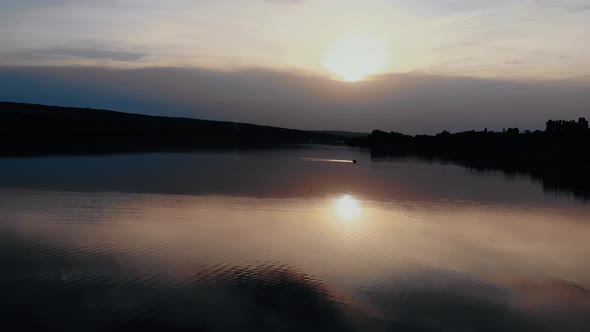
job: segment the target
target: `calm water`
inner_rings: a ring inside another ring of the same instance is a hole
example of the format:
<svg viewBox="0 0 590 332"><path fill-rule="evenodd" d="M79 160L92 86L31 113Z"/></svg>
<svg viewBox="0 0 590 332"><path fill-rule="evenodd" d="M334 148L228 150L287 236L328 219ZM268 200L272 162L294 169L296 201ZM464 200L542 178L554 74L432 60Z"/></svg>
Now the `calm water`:
<svg viewBox="0 0 590 332"><path fill-rule="evenodd" d="M153 154L113 156L0 159L0 280L2 324L7 330L56 331L528 331L590 331L590 206L567 195L546 194L540 185L525 177L507 177L500 173L476 173L461 167L403 159L384 161L372 160L367 152L340 147L303 147L289 149L253 151L209 151L181 154Z"/></svg>

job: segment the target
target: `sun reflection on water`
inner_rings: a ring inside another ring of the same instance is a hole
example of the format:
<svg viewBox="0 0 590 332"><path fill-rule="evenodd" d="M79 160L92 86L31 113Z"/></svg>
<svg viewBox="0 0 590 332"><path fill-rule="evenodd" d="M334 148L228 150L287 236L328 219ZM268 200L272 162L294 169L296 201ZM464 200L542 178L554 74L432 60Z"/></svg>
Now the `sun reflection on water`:
<svg viewBox="0 0 590 332"><path fill-rule="evenodd" d="M352 196L348 194L345 194L335 200L335 209L337 214L342 218L348 220L354 219L360 215L362 211L362 208L359 200L356 199Z"/></svg>

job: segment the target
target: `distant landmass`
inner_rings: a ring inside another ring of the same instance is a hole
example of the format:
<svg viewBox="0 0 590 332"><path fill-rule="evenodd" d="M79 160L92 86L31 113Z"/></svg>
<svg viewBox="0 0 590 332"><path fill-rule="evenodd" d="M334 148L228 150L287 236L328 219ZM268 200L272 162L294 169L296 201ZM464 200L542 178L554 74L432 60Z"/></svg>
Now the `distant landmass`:
<svg viewBox="0 0 590 332"><path fill-rule="evenodd" d="M369 135L368 131L364 133L359 132L339 131L315 131L313 132L332 135L340 137L349 138L354 138L365 137Z"/></svg>
<svg viewBox="0 0 590 332"><path fill-rule="evenodd" d="M183 149L201 147L270 145L296 143L328 143L343 142L351 137L345 133L308 131L232 122L215 121L134 114L95 109L63 107L7 102L0 102L0 155L21 155L66 153L66 154Z"/></svg>
<svg viewBox="0 0 590 332"><path fill-rule="evenodd" d="M385 132L376 130L366 137L354 138L348 141L349 145L369 148L374 159L407 156L413 156L429 160L462 165L477 170L499 170L509 174L527 174L542 182L546 191L567 191L584 200L590 200L590 177L588 171L590 167L590 131L588 122L584 117L577 120L548 120L544 131L521 131L517 128L510 128L497 132L487 130L452 133L444 131L436 135L420 135L412 136L394 132Z"/></svg>
<svg viewBox="0 0 590 332"><path fill-rule="evenodd" d="M94 109L62 107L6 102L0 102L0 156L115 153L179 150L189 150L198 148L237 147L242 148L307 143L345 144L369 149L374 159L411 156L433 161L458 164L478 171L497 170L510 174L525 174L541 182L546 191L569 192L586 201L590 199L590 148L590 131L587 119L569 120L549 120L544 131L521 131L517 128L509 128L498 132L486 130L455 133L444 131L436 135L418 135L414 136L376 130L369 134L340 131L306 131L242 123L142 115Z"/></svg>

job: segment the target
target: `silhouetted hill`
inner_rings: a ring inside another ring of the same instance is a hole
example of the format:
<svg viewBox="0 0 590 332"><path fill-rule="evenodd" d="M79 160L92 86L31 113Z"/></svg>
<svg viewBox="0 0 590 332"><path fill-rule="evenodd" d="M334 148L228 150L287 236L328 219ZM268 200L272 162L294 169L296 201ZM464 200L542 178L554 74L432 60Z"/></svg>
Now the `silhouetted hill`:
<svg viewBox="0 0 590 332"><path fill-rule="evenodd" d="M297 130L249 124L134 114L95 109L62 107L18 103L0 102L0 155L15 155L45 153L79 153L181 149L208 146L259 145L310 142L328 142L345 141L345 137L326 133Z"/></svg>
<svg viewBox="0 0 590 332"><path fill-rule="evenodd" d="M510 174L518 173L531 175L534 179L541 180L546 191L567 191L585 200L590 200L590 178L587 173L590 166L590 132L587 121L581 117L578 121L548 120L546 131L522 132L517 128L512 128L499 132L487 131L471 131L452 134L446 131L434 136L428 135L411 136L393 132L389 133L375 130L369 136L349 140L350 145L370 148L373 157L378 158L407 155L459 164L476 170L500 170Z"/></svg>

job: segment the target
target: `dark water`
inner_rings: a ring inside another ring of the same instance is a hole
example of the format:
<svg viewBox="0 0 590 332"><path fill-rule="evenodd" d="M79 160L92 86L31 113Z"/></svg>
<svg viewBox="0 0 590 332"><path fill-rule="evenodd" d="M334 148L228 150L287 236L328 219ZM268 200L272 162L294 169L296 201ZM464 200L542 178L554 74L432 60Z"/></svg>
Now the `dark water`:
<svg viewBox="0 0 590 332"><path fill-rule="evenodd" d="M536 183L525 177L507 177L500 173L477 173L458 166L433 164L407 159L373 162L367 152L340 147L306 147L289 149L250 151L207 151L183 154L152 154L115 156L0 159L0 279L2 326L5 330L65 331L590 331L590 206L567 195L548 194Z"/></svg>

